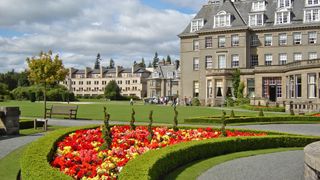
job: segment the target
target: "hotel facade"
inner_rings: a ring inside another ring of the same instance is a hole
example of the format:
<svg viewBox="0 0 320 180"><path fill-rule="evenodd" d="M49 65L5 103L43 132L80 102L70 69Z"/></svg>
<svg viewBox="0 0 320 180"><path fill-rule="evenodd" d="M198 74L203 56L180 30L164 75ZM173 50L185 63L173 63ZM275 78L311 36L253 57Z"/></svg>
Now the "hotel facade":
<svg viewBox="0 0 320 180"><path fill-rule="evenodd" d="M312 111L320 109L320 44L319 40L320 28L320 0L210 0L208 4L204 5L187 27L179 36L181 41L181 74L180 97L198 97L203 104L220 105L224 103L227 95L233 92L232 81L232 75L235 69L241 69L241 80L245 85L244 95L253 99L255 104L260 103L274 102L295 110L305 110Z"/></svg>
<svg viewBox="0 0 320 180"><path fill-rule="evenodd" d="M76 95L85 96L96 96L104 94L105 87L110 81L115 80L121 91L121 95L126 96L135 96L141 99L142 98L147 96L147 79L151 73L144 68L134 66L131 68L125 68L118 66L114 68L107 68L102 66L98 69L93 69L89 68L81 69L69 68L69 74L66 78L66 80L60 83L64 85L72 92Z"/></svg>

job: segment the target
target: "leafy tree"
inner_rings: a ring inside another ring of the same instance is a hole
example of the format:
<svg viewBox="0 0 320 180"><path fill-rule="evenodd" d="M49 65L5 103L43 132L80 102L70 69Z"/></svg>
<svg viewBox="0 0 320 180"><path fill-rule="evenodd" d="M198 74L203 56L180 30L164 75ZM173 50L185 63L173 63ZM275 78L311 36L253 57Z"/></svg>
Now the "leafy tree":
<svg viewBox="0 0 320 180"><path fill-rule="evenodd" d="M115 80L110 81L107 85L106 84L104 95L105 93L105 97L108 99L115 100L120 99L121 95L120 94L120 89Z"/></svg>
<svg viewBox="0 0 320 180"><path fill-rule="evenodd" d="M155 55L153 59L152 65L155 69L157 67L160 59L159 60L158 54L159 53L155 52Z"/></svg>
<svg viewBox="0 0 320 180"><path fill-rule="evenodd" d="M98 53L96 59L94 66L94 69L100 69L100 64L101 58L100 53Z"/></svg>
<svg viewBox="0 0 320 180"><path fill-rule="evenodd" d="M115 63L113 59L111 58L109 62L109 66L108 67L109 69L113 69L115 67Z"/></svg>
<svg viewBox="0 0 320 180"><path fill-rule="evenodd" d="M29 72L28 76L30 81L34 82L36 84L43 84L44 88L44 118L46 118L46 93L47 85L53 84L57 82L62 81L64 80L68 72L68 70L64 68L62 61L57 54L53 57L51 50L47 53L45 53L41 52L38 57L27 58L27 61L29 69L28 72Z"/></svg>
<svg viewBox="0 0 320 180"><path fill-rule="evenodd" d="M239 98L243 98L243 92L245 87L244 82L240 82L239 87L238 85L237 97Z"/></svg>
<svg viewBox="0 0 320 180"><path fill-rule="evenodd" d="M18 80L17 84L18 88L20 86L25 87L30 86L30 83L28 79L28 75L27 71L22 71L24 72L20 72L18 75Z"/></svg>
<svg viewBox="0 0 320 180"><path fill-rule="evenodd" d="M0 95L5 95L9 93L8 88L8 86L6 84L2 83L0 83Z"/></svg>
<svg viewBox="0 0 320 180"><path fill-rule="evenodd" d="M238 97L238 89L240 81L240 70L238 69L236 69L232 75L232 79L233 93L236 98Z"/></svg>
<svg viewBox="0 0 320 180"><path fill-rule="evenodd" d="M171 64L172 63L170 55L167 55L166 63L169 64Z"/></svg>

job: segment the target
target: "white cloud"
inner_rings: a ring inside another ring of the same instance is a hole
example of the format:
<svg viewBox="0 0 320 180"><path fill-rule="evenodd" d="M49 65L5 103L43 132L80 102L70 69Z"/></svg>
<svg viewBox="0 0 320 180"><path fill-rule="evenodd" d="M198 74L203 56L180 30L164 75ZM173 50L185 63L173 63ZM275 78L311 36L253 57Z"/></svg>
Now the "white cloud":
<svg viewBox="0 0 320 180"><path fill-rule="evenodd" d="M162 0L162 1L170 3L180 7L186 7L196 10L198 10L202 5L207 4L208 0Z"/></svg>
<svg viewBox="0 0 320 180"><path fill-rule="evenodd" d="M179 38L176 36L183 31L192 17L192 15L182 13L175 10L159 10L145 6L138 0L108 0L107 4L105 0L94 0L96 1L84 0L77 1L69 0L48 1L36 0L23 1L15 0L2 0L0 7L0 17L3 13L5 17L0 19L0 26L20 32L24 35L15 38L9 37L0 37L0 61L4 60L9 63L6 67L1 67L0 71L9 70L13 67L20 69L25 68L25 62L26 57L35 56L41 51L47 51L51 49L55 52L59 52L66 66L74 66L80 68L93 65L97 53L99 52L104 60L103 63L107 64L112 57L118 65L130 66L134 60L139 61L143 56L147 63L153 56L155 51L164 56L169 54L173 57L179 58ZM15 7L9 6L15 3ZM12 11L18 12L13 15ZM9 65L12 61L14 66ZM16 10L21 8L21 12Z"/></svg>

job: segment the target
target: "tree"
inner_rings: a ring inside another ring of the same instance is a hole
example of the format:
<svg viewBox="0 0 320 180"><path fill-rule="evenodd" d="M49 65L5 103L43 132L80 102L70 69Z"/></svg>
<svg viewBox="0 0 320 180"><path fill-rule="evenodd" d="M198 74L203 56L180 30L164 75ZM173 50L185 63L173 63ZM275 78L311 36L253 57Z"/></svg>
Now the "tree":
<svg viewBox="0 0 320 180"><path fill-rule="evenodd" d="M144 68L146 68L146 66L144 58L142 58L140 63L139 64L138 63L139 67Z"/></svg>
<svg viewBox="0 0 320 180"><path fill-rule="evenodd" d="M232 79L233 93L234 97L236 97L237 99L238 95L238 91L240 80L240 70L238 69L236 69L232 75Z"/></svg>
<svg viewBox="0 0 320 180"><path fill-rule="evenodd" d="M170 55L167 55L166 63L169 64L173 63L171 62L171 58Z"/></svg>
<svg viewBox="0 0 320 180"><path fill-rule="evenodd" d="M105 96L107 99L116 100L120 98L121 97L120 93L120 89L115 80L110 81L107 85L106 84L104 95L105 93Z"/></svg>
<svg viewBox="0 0 320 180"><path fill-rule="evenodd" d="M245 87L244 82L240 82L239 87L238 85L237 97L239 98L243 98L243 91Z"/></svg>
<svg viewBox="0 0 320 180"><path fill-rule="evenodd" d="M148 68L152 68L152 63L150 62L149 61Z"/></svg>
<svg viewBox="0 0 320 180"><path fill-rule="evenodd" d="M94 69L100 69L100 62L101 60L100 53L98 53L96 59L94 66Z"/></svg>
<svg viewBox="0 0 320 180"><path fill-rule="evenodd" d="M27 58L27 63L29 68L28 71L28 79L36 84L43 84L44 88L44 118L46 118L46 93L47 85L53 84L57 82L65 80L65 78L68 72L68 70L64 68L62 61L57 54L53 57L51 50L47 53L40 52L39 57L37 57Z"/></svg>
<svg viewBox="0 0 320 180"><path fill-rule="evenodd" d="M109 69L113 69L115 67L115 63L113 59L111 58L109 62L108 70Z"/></svg>
<svg viewBox="0 0 320 180"><path fill-rule="evenodd" d="M153 59L152 65L155 69L157 67L160 59L159 60L158 54L159 53L155 52L155 57Z"/></svg>

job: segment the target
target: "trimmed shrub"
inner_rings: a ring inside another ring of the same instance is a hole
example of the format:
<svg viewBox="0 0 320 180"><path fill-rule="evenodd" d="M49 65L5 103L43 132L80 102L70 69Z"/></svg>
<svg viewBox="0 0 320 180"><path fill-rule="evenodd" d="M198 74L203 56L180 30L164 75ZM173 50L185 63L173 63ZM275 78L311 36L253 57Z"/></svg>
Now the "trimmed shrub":
<svg viewBox="0 0 320 180"><path fill-rule="evenodd" d="M319 117L305 116L293 116L295 117L289 116L285 116L281 117L244 117L228 118L225 120L227 124L234 123L241 123L260 122L282 122L289 121L287 122L294 121L309 121L320 122L320 118ZM194 118L189 118L184 120L185 123L222 123L220 117L198 117Z"/></svg>
<svg viewBox="0 0 320 180"><path fill-rule="evenodd" d="M265 116L264 115L264 114L262 109L260 109L258 116L261 117Z"/></svg>
<svg viewBox="0 0 320 180"><path fill-rule="evenodd" d="M313 142L318 141L320 137L286 136L267 136L265 137L246 137L230 138L212 139L201 141L194 141L178 144L161 149L148 152L128 162L119 175L119 179L128 180L136 180L162 179L162 176L185 164L195 161L225 154L249 150L265 149L283 147L303 147Z"/></svg>
<svg viewBox="0 0 320 180"><path fill-rule="evenodd" d="M277 106L273 107L269 106L270 107L264 106L254 106L248 105L244 105L240 107L242 108L255 111L260 111L262 109L264 111L279 112L285 112L285 108L283 107L275 107Z"/></svg>
<svg viewBox="0 0 320 180"><path fill-rule="evenodd" d="M200 106L201 105L199 99L197 98L192 98L192 106Z"/></svg>

